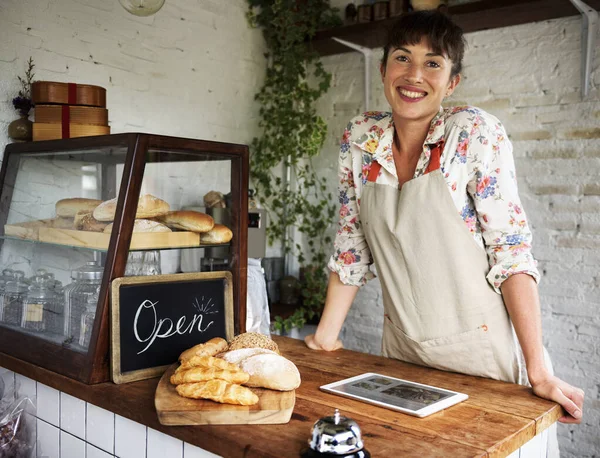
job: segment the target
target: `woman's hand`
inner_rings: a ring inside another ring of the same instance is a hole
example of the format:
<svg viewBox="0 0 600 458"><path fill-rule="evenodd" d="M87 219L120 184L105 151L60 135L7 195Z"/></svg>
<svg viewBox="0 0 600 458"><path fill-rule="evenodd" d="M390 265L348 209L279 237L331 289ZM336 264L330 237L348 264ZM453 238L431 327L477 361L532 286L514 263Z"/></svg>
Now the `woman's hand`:
<svg viewBox="0 0 600 458"><path fill-rule="evenodd" d="M308 348L315 350L330 351L334 351L343 348L343 343L337 338L333 344L325 344L321 342L316 339L316 335L312 334L307 336L304 340Z"/></svg>
<svg viewBox="0 0 600 458"><path fill-rule="evenodd" d="M549 374L543 378L532 383L533 391L537 396L559 403L565 410L569 414L560 418L558 422L567 423L581 423L583 413L584 393L582 389L572 386L556 377Z"/></svg>

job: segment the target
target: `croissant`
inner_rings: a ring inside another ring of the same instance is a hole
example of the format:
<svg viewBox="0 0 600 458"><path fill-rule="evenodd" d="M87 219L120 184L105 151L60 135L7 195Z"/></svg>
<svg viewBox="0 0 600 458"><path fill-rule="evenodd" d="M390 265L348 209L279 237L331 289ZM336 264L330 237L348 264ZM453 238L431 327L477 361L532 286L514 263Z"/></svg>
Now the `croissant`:
<svg viewBox="0 0 600 458"><path fill-rule="evenodd" d="M224 338L216 337L204 343L199 344L194 346L189 349L184 351L179 357L179 361L185 361L189 359L194 356L213 356L221 352L225 351L228 347L227 341Z"/></svg>
<svg viewBox="0 0 600 458"><path fill-rule="evenodd" d="M259 397L249 389L238 385L228 383L225 381L217 379L194 383L187 383L181 384L176 387L178 394L184 397L196 399L209 399L221 403L243 405L253 405L259 402Z"/></svg>
<svg viewBox="0 0 600 458"><path fill-rule="evenodd" d="M246 373L238 369L236 372L214 368L198 367L193 367L175 373L171 376L170 380L172 384L177 385L185 383L189 383L205 381L215 379L219 379L231 383L243 384L248 381L250 376Z"/></svg>
<svg viewBox="0 0 600 458"><path fill-rule="evenodd" d="M236 372L240 371L239 367L235 364L226 361L226 360L217 358L210 356L194 356L189 359L182 362L180 366L176 369L176 373L177 372L195 367L215 368Z"/></svg>

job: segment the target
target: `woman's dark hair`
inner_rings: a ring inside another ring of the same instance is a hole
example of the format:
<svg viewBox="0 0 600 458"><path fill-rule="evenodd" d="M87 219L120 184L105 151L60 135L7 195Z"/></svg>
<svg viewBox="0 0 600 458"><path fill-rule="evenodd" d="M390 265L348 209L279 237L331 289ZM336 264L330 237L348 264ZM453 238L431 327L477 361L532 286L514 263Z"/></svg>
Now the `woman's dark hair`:
<svg viewBox="0 0 600 458"><path fill-rule="evenodd" d="M436 10L431 11L418 11L405 14L393 25L389 32L381 64L385 67L389 53L395 49L407 45L417 45L424 37L428 40L433 51L442 55L448 56L452 62L451 77L461 73L465 46L465 41L462 29L457 25L446 15Z"/></svg>

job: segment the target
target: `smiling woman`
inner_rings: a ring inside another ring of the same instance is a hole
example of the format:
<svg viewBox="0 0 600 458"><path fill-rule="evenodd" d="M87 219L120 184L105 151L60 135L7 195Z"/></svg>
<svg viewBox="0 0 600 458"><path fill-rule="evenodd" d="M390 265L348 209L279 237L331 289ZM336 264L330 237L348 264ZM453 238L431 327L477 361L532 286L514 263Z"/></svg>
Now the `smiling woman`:
<svg viewBox="0 0 600 458"><path fill-rule="evenodd" d="M430 367L526 385L530 383L537 395L560 403L568 413L562 422L579 423L582 415L583 392L553 376L551 364L542 345L540 311L537 289L539 274L531 250L532 235L517 190L511 144L502 124L493 115L473 106L441 108L442 101L454 91L460 80L465 43L461 29L442 13L422 11L402 16L390 32L380 69L384 92L392 112L367 112L352 119L344 132L339 156L340 222L329 267L331 271L326 303L316 334L305 339L308 346L316 350L334 350L342 346L337 336L359 287L374 277L369 268L374 263L381 281L385 314L382 351L385 356ZM558 452L555 431L549 449L555 457Z"/></svg>

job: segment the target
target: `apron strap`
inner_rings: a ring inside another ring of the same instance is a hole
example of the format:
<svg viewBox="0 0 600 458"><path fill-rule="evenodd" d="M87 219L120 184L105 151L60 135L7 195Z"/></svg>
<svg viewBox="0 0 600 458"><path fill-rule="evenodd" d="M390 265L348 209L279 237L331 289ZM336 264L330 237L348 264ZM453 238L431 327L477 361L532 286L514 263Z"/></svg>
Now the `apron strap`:
<svg viewBox="0 0 600 458"><path fill-rule="evenodd" d="M444 145L443 141L438 142L431 151L430 160L425 172L425 174L432 172L440 168L440 160Z"/></svg>
<svg viewBox="0 0 600 458"><path fill-rule="evenodd" d="M381 164L376 161L373 161L370 166L367 176L367 181L375 183L379 174L381 168Z"/></svg>

